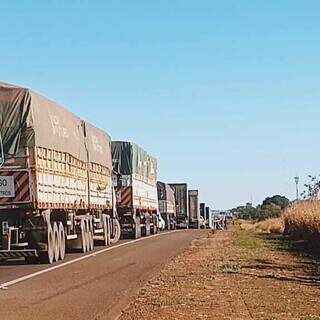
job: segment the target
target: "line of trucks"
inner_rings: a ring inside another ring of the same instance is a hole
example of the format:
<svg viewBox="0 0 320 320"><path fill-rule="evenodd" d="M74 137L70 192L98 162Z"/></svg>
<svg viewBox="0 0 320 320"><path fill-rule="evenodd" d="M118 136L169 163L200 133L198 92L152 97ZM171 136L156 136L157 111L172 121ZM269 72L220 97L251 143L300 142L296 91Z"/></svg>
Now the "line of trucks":
<svg viewBox="0 0 320 320"><path fill-rule="evenodd" d="M87 252L93 250L95 245L109 246L123 238L137 238L157 233L159 229L200 228L200 215L199 192L195 190L189 190L186 183L170 184L157 181L157 160L135 143L123 141L112 141L108 134L76 116L59 105L29 89L9 84L0 83L0 258L25 258L26 263L33 263L37 261L50 264L64 259L66 252L77 251Z"/></svg>

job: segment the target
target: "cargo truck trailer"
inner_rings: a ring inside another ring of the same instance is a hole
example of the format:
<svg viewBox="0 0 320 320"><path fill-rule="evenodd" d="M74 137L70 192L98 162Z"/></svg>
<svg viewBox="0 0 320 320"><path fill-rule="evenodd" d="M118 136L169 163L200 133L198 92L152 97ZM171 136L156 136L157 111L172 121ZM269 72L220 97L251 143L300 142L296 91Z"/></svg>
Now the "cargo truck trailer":
<svg viewBox="0 0 320 320"><path fill-rule="evenodd" d="M159 211L161 215L165 222L165 226L166 230L174 230L176 227L176 213L175 198L173 189L167 184L159 181L157 183L159 210Z"/></svg>
<svg viewBox="0 0 320 320"><path fill-rule="evenodd" d="M118 212L121 226L121 230L123 237L136 239L142 236L147 236L158 232L158 215L157 176L157 160L150 155L135 143L120 141L112 141L112 153L114 176L114 183L116 186L117 212Z"/></svg>
<svg viewBox="0 0 320 320"><path fill-rule="evenodd" d="M117 216L112 178L111 139L108 134L75 116L62 107L29 89L7 84L0 83L0 251L0 258L24 257L28 263L37 260L49 263L64 259L66 250L78 249L84 252L93 250L95 240L107 245L120 239L120 225Z"/></svg>
<svg viewBox="0 0 320 320"><path fill-rule="evenodd" d="M176 224L177 228L182 229L190 228L189 227L189 223L188 202L188 193L187 184L185 183L172 183L174 184L169 184L170 186L174 191L176 210Z"/></svg>
<svg viewBox="0 0 320 320"><path fill-rule="evenodd" d="M200 203L200 217L201 215L204 219L205 220L207 219L206 214L205 203Z"/></svg>
<svg viewBox="0 0 320 320"><path fill-rule="evenodd" d="M188 191L189 215L189 226L190 228L199 229L200 227L200 212L199 195L199 191L197 190L190 190Z"/></svg>
<svg viewBox="0 0 320 320"><path fill-rule="evenodd" d="M211 208L207 206L205 209L206 210L207 224L209 229L212 229L213 227L213 222L214 218L212 210L209 209Z"/></svg>

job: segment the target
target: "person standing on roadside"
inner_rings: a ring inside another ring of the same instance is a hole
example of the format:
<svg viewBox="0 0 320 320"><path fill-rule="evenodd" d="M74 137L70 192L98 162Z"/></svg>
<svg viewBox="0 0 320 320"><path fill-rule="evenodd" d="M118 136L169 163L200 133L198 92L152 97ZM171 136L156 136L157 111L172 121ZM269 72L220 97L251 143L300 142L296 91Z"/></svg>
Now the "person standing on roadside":
<svg viewBox="0 0 320 320"><path fill-rule="evenodd" d="M224 219L224 230L227 230L227 218L225 214Z"/></svg>

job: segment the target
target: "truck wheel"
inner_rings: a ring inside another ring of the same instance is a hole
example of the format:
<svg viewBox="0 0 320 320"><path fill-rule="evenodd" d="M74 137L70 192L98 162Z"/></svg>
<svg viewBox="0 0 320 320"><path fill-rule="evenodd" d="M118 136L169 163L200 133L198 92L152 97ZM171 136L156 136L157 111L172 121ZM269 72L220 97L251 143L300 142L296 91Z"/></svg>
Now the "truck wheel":
<svg viewBox="0 0 320 320"><path fill-rule="evenodd" d="M54 261L54 237L53 230L50 224L48 224L48 227L46 232L47 242L47 251L40 252L39 255L41 263L47 263L52 264Z"/></svg>
<svg viewBox="0 0 320 320"><path fill-rule="evenodd" d="M90 238L90 229L89 220L87 217L85 220L85 234L86 240L87 252L91 251Z"/></svg>
<svg viewBox="0 0 320 320"><path fill-rule="evenodd" d="M168 215L167 213L166 218L165 224L166 223L165 229L167 230L171 230L171 222L169 214Z"/></svg>
<svg viewBox="0 0 320 320"><path fill-rule="evenodd" d="M177 228L176 223L177 222L173 221L173 230L176 230Z"/></svg>
<svg viewBox="0 0 320 320"><path fill-rule="evenodd" d="M82 251L84 253L88 252L87 251L87 244L86 227L85 220L83 219L82 218L80 223L81 235Z"/></svg>
<svg viewBox="0 0 320 320"><path fill-rule="evenodd" d="M108 234L109 230L108 232L107 219L107 218L106 214L102 214L102 220L104 232L104 245L107 246L109 245Z"/></svg>
<svg viewBox="0 0 320 320"><path fill-rule="evenodd" d="M88 253L91 250L90 245L90 238L89 223L88 219L85 219L85 236L87 251Z"/></svg>
<svg viewBox="0 0 320 320"><path fill-rule="evenodd" d="M55 262L59 261L60 249L60 240L58 228L57 222L54 222L53 225L54 244L54 260Z"/></svg>
<svg viewBox="0 0 320 320"><path fill-rule="evenodd" d="M66 246L65 232L64 227L62 222L59 222L58 232L59 232L60 247L59 250L60 251L59 254L61 260L64 260L65 256Z"/></svg>
<svg viewBox="0 0 320 320"><path fill-rule="evenodd" d="M115 229L114 234L114 238L111 239L111 243L113 244L117 243L120 239L121 235L121 228L120 223L118 219L114 219L114 227Z"/></svg>
<svg viewBox="0 0 320 320"><path fill-rule="evenodd" d="M151 216L153 223L153 227L151 229L151 234L155 234L158 233L158 229L157 225L158 225L157 217L156 215L152 215L152 218Z"/></svg>
<svg viewBox="0 0 320 320"><path fill-rule="evenodd" d="M140 238L141 236L141 231L140 216L137 216L135 219L134 224L135 222L135 227L133 231L133 238L136 239Z"/></svg>
<svg viewBox="0 0 320 320"><path fill-rule="evenodd" d="M155 218L155 220L153 230L153 234L157 234L158 232L158 228L156 222L157 222Z"/></svg>
<svg viewBox="0 0 320 320"><path fill-rule="evenodd" d="M145 221L144 225L143 232L142 236L150 236L151 230L151 218L149 214L147 214L144 219Z"/></svg>
<svg viewBox="0 0 320 320"><path fill-rule="evenodd" d="M89 246L91 252L94 248L93 230L93 226L92 219L89 219L88 222L89 231L88 235L89 241Z"/></svg>

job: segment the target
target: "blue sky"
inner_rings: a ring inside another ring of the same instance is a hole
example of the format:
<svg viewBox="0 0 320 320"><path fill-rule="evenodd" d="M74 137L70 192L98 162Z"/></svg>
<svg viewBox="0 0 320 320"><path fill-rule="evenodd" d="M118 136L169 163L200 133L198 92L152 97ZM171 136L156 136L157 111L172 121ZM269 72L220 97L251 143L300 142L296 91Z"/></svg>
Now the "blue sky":
<svg viewBox="0 0 320 320"><path fill-rule="evenodd" d="M256 204L269 195L280 194L294 198L294 175L300 175L302 182L308 174L319 174L320 109L319 105L320 45L320 2L287 0L277 1L227 1L68 1L19 1L0 2L0 80L30 87L65 106L74 113L104 129L115 139L133 140L159 159L159 178L168 182L188 182L190 187L200 189L202 199L215 208L229 208L252 200Z"/></svg>

